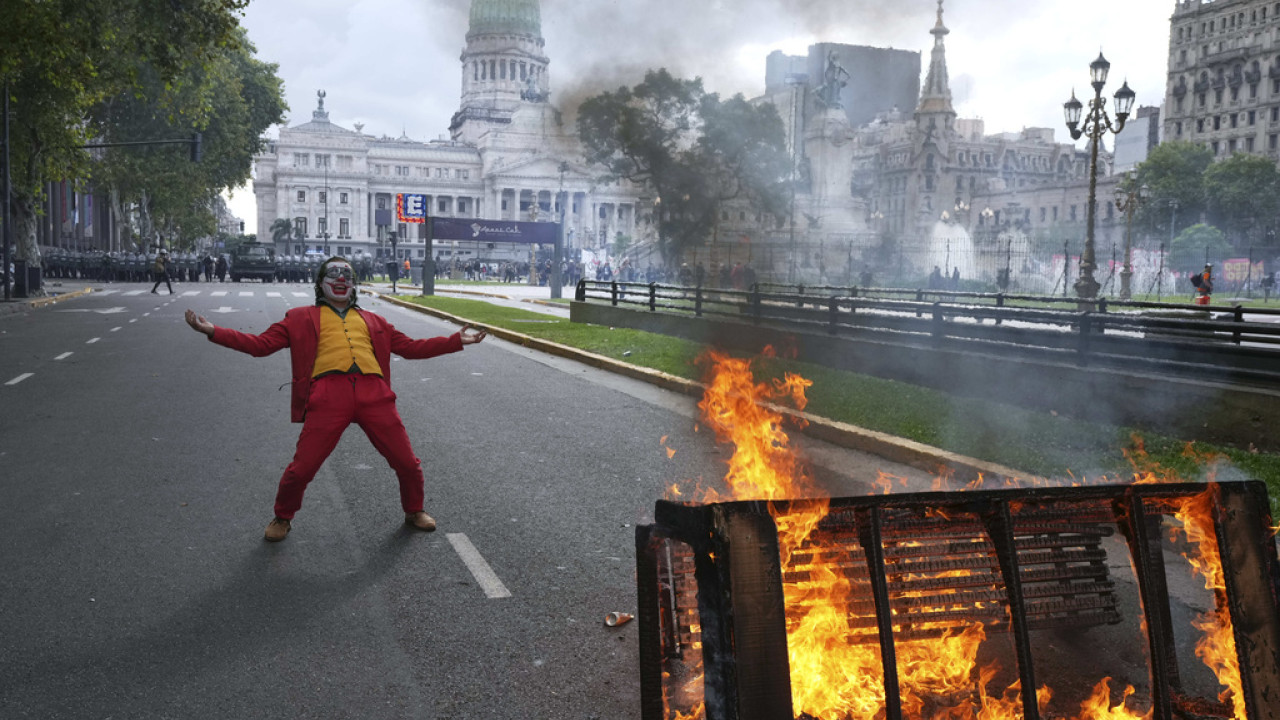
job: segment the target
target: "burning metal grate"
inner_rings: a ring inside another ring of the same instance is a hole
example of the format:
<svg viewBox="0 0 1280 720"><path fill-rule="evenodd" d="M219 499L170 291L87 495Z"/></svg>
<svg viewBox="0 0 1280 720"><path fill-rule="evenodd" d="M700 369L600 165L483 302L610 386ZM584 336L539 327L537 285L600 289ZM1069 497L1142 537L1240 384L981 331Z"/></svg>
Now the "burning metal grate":
<svg viewBox="0 0 1280 720"><path fill-rule="evenodd" d="M1264 485L1251 482L1112 486L910 494L824 500L739 501L696 505L658 501L654 524L637 529L642 708L644 720L929 719L1112 718L1280 720L1280 577ZM1190 634L1169 594L1173 549L1189 550L1188 563L1204 579L1210 612L1195 621L1198 661L1180 640ZM1123 681L1138 688L1112 688L1098 677L1112 644L1125 656L1139 658Z"/></svg>

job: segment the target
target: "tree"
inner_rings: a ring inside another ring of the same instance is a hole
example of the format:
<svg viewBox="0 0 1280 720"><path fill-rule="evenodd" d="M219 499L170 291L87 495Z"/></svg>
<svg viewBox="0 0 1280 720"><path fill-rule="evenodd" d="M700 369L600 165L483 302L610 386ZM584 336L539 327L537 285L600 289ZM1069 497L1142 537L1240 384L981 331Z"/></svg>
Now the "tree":
<svg viewBox="0 0 1280 720"><path fill-rule="evenodd" d="M87 122L91 108L109 98L135 91L139 58L149 62L160 82L169 82L188 67L203 65L218 49L234 43L239 14L249 0L185 0L181 3L157 3L146 0L8 0L0 25L0 80L7 88L11 104L10 155L12 184L12 216L19 257L38 264L35 221L44 181L87 177L91 161L90 152L82 147L94 139L96 127Z"/></svg>
<svg viewBox="0 0 1280 720"><path fill-rule="evenodd" d="M1134 220L1135 228L1160 237L1170 237L1180 229L1198 222L1207 205L1203 177L1213 158L1211 151L1197 144L1184 141L1162 143L1151 151L1147 159L1137 167L1135 182L1148 188L1150 198L1136 209Z"/></svg>
<svg viewBox="0 0 1280 720"><path fill-rule="evenodd" d="M1280 209L1280 175L1273 160L1267 157L1236 153L1229 158L1215 163L1206 170L1203 179L1207 201L1209 218L1216 225L1225 229L1229 239L1239 247L1263 241L1269 228L1274 228L1277 214Z"/></svg>
<svg viewBox="0 0 1280 720"><path fill-rule="evenodd" d="M785 207L785 184L789 168L782 123L772 105L753 106L740 96L722 102L718 95L705 93L700 79L677 79L663 69L647 71L644 81L632 88L623 87L585 100L578 112L578 132L588 151L588 160L605 168L610 180L623 179L649 188L654 192L659 249L668 264L673 264L684 249L705 240L712 233L724 202L742 202L760 213L779 215Z"/></svg>
<svg viewBox="0 0 1280 720"><path fill-rule="evenodd" d="M270 231L273 242L278 243L290 241L294 235L292 221L287 218L278 218L270 225Z"/></svg>
<svg viewBox="0 0 1280 720"><path fill-rule="evenodd" d="M1232 251L1231 245L1220 230L1210 225L1196 224L1182 231L1173 241L1168 260L1170 269L1181 272L1195 272L1201 269L1206 262L1219 262L1230 255Z"/></svg>
<svg viewBox="0 0 1280 720"><path fill-rule="evenodd" d="M190 162L186 146L123 147L109 149L92 170L95 183L111 187L117 220L129 225L133 215L124 208L136 207L140 235L152 242L160 235L181 246L191 245L196 237L212 236L216 228L214 198L225 188L238 186L248 179L253 155L261 149L261 132L282 119L284 107L276 66L257 61L252 55L253 48L241 30L236 31L237 42L217 50L203 66L190 66L170 82L161 82L153 65L140 62L135 93L109 98L91 111L89 120L107 142L142 142L153 139L189 136L195 128L203 133L204 156L198 164Z"/></svg>

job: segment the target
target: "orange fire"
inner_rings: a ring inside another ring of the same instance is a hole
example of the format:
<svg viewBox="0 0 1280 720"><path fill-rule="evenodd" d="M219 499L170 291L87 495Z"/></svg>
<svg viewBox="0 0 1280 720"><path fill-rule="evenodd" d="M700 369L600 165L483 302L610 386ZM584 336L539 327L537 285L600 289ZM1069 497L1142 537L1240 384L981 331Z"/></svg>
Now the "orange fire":
<svg viewBox="0 0 1280 720"><path fill-rule="evenodd" d="M1242 720L1246 717L1242 679L1235 645L1233 628L1226 600L1226 583L1214 527L1213 508L1216 499L1214 486L1210 486L1205 492L1182 500L1175 516L1183 525L1182 529L1190 542L1198 547L1199 554L1185 554L1194 572L1204 578L1205 588L1214 592L1217 610L1201 614L1192 624L1204 634L1196 646L1196 654L1213 672L1224 689L1219 693L1219 701L1232 707L1235 719Z"/></svg>
<svg viewBox="0 0 1280 720"><path fill-rule="evenodd" d="M793 713L823 720L870 720L885 716L884 680L879 643L856 639L849 622L858 593L842 568L860 560L848 556L847 548L809 541L811 534L828 512L828 499L820 497L807 466L793 453L776 402L804 408L809 380L790 374L771 383L755 383L750 362L712 351L703 359L709 367L707 391L698 407L719 441L736 446L725 477L727 493L700 488L693 499L702 502L745 500L789 501L786 507L770 505L776 526L782 565L801 579L784 581ZM935 624L940 636L927 640L902 640L895 643L904 717L941 720L1019 720L1023 715L1021 694L1017 681L1002 690L990 687L1001 670L995 664L979 667L978 652L987 636L982 623L961 628ZM1132 711L1127 702L1136 690L1127 686L1118 704L1112 705L1111 678L1102 678L1073 720L1146 720L1151 714ZM1221 568L1210 522L1206 531L1196 508L1189 508L1183 521L1190 539L1200 545L1204 564L1198 567L1215 589L1221 587ZM1228 621L1225 642L1212 633L1196 652L1204 658L1235 658ZM699 720L705 714L701 704L681 703L682 711L668 706L668 720ZM1243 718L1238 668L1223 694L1237 704L1236 718ZM878 492L889 493L903 479L882 473L876 483ZM1037 704L1043 712L1053 694L1046 686L1036 691ZM1212 666L1231 673L1227 659L1205 659ZM1218 616L1206 624L1221 626L1227 618ZM1140 444L1133 458L1146 459ZM905 628L895 623L895 635Z"/></svg>

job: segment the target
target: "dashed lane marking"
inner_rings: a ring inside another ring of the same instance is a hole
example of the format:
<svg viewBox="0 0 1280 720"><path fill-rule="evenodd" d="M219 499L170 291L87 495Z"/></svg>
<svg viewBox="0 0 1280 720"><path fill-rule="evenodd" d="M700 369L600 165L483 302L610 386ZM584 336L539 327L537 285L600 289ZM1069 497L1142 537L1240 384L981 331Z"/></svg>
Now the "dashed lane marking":
<svg viewBox="0 0 1280 720"><path fill-rule="evenodd" d="M254 292L252 291L243 291L239 292L239 297L252 297L254 296Z"/></svg>
<svg viewBox="0 0 1280 720"><path fill-rule="evenodd" d="M304 298L309 297L307 293L301 292L292 292L292 296L297 297Z"/></svg>
<svg viewBox="0 0 1280 720"><path fill-rule="evenodd" d="M464 533L448 533L447 538L488 598L495 599L511 597L511 594Z"/></svg>
<svg viewBox="0 0 1280 720"><path fill-rule="evenodd" d="M24 373L10 380L5 383L6 386L10 386L15 385L32 376L33 376L33 373Z"/></svg>
<svg viewBox="0 0 1280 720"><path fill-rule="evenodd" d="M56 360L63 360L72 355L74 353L69 351L70 352L65 352L59 355L54 358Z"/></svg>
<svg viewBox="0 0 1280 720"><path fill-rule="evenodd" d="M99 341L100 339L99 337L95 337L90 339L85 343L88 344L93 344Z"/></svg>
<svg viewBox="0 0 1280 720"><path fill-rule="evenodd" d="M202 292L200 291L186 291L181 294L185 297L188 296L193 296L198 295Z"/></svg>
<svg viewBox="0 0 1280 720"><path fill-rule="evenodd" d="M216 297L222 297L227 295L229 293L226 291L215 291L211 293L211 296Z"/></svg>
<svg viewBox="0 0 1280 720"><path fill-rule="evenodd" d="M111 329L110 332L116 332L123 328L121 327L123 326L118 326Z"/></svg>
<svg viewBox="0 0 1280 720"><path fill-rule="evenodd" d="M281 293L277 292L267 292L266 295L268 297L273 297L278 298L282 297Z"/></svg>
<svg viewBox="0 0 1280 720"><path fill-rule="evenodd" d="M133 291L128 291L123 294L129 296L134 296L142 294L148 291L144 290L131 290Z"/></svg>

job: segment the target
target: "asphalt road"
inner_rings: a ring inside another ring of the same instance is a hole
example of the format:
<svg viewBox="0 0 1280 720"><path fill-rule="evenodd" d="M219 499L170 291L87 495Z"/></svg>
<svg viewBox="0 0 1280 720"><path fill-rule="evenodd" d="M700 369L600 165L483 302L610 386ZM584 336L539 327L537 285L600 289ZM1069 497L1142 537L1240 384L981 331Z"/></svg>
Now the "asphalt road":
<svg viewBox="0 0 1280 720"><path fill-rule="evenodd" d="M0 718L519 718L627 720L640 717L635 623L607 629L602 620L609 611L635 612L634 526L648 521L654 503L672 482L720 480L728 452L697 426L693 400L492 338L460 353L424 361L393 361L393 381L402 414L427 476L427 507L441 527L430 535L404 528L393 474L357 427L350 429L313 482L286 542L262 542L280 472L290 459L299 427L289 423L287 351L259 360L212 344L186 326L181 315L188 306L219 324L255 333L313 297L308 285L185 284L173 296L148 294L150 285L122 285L37 310L0 317L0 570ZM836 493L866 492L878 469L924 482L916 471L801 439L825 467L818 473ZM412 337L444 335L456 327L371 298L366 304Z"/></svg>

